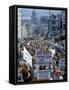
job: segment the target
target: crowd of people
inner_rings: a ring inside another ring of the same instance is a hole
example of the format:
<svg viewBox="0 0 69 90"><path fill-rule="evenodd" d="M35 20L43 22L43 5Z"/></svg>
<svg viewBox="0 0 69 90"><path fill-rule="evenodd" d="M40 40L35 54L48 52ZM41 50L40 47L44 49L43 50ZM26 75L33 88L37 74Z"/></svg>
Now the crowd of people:
<svg viewBox="0 0 69 90"><path fill-rule="evenodd" d="M36 52L40 50L43 54L49 51L49 49L52 49L53 47L47 43L46 44L46 40L32 40L26 41L26 40L23 42L19 42L18 51L18 81L21 82L29 82L38 81L37 78L37 73L38 75L37 71L40 70L50 70L51 74L51 77L47 80L63 80L65 76L65 70L63 70L63 72L60 70L59 65L59 60L63 59L61 58L65 59L65 55L57 50L58 49L54 48L55 49L55 53L53 57L52 58L52 63L50 64L51 63L47 64L45 63L44 65L40 64L39 66L36 62L36 57L35 59ZM25 46L28 51L32 56L32 67L28 64L30 63L28 63L23 59L23 55L22 50L23 52L23 46Z"/></svg>

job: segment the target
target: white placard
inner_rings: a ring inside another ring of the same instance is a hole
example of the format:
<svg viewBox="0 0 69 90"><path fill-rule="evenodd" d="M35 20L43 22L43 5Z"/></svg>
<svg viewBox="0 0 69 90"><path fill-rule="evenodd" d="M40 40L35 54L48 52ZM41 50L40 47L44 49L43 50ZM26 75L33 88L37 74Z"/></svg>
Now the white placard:
<svg viewBox="0 0 69 90"><path fill-rule="evenodd" d="M51 78L51 74L50 70L41 70L37 71L37 80L41 80L50 79Z"/></svg>
<svg viewBox="0 0 69 90"><path fill-rule="evenodd" d="M24 46L23 58L25 61L26 59L26 62L30 64L31 68L32 66L32 57L25 47Z"/></svg>

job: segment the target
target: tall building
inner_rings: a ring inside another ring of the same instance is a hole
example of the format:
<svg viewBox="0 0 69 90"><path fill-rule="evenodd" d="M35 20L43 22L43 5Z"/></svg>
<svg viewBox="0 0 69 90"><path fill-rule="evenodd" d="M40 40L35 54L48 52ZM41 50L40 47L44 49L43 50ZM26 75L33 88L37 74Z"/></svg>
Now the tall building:
<svg viewBox="0 0 69 90"><path fill-rule="evenodd" d="M49 17L47 16L41 16L40 18L40 22L46 24L44 23L48 24Z"/></svg>
<svg viewBox="0 0 69 90"><path fill-rule="evenodd" d="M18 39L21 39L21 8L18 8Z"/></svg>
<svg viewBox="0 0 69 90"><path fill-rule="evenodd" d="M31 26L32 28L31 23L31 17L23 16L22 14L21 19L21 33L22 39L27 38L29 38L32 31L32 30Z"/></svg>
<svg viewBox="0 0 69 90"><path fill-rule="evenodd" d="M24 23L22 27L21 25L21 34L22 40L25 38L27 38L27 30L25 26L25 25Z"/></svg>
<svg viewBox="0 0 69 90"><path fill-rule="evenodd" d="M62 20L62 29L64 33L65 30L65 12L63 11L61 12Z"/></svg>
<svg viewBox="0 0 69 90"><path fill-rule="evenodd" d="M36 15L37 15L34 9L32 12L31 21L36 24L37 22Z"/></svg>
<svg viewBox="0 0 69 90"><path fill-rule="evenodd" d="M34 24L33 25L30 21L28 24L27 22L25 26L27 31L27 36L28 38L32 38L33 36L32 35Z"/></svg>
<svg viewBox="0 0 69 90"><path fill-rule="evenodd" d="M61 30L62 30L60 26L61 24L61 17L60 16L62 15L58 14L56 15L52 14L50 17L49 22L49 27L48 25L49 29L49 33L48 37L53 38L55 38L56 34L57 36Z"/></svg>
<svg viewBox="0 0 69 90"><path fill-rule="evenodd" d="M39 24L35 26L34 25L33 32L35 34L35 38L38 38L36 37L41 38L45 38L46 35L48 31L48 24L40 24L42 23Z"/></svg>

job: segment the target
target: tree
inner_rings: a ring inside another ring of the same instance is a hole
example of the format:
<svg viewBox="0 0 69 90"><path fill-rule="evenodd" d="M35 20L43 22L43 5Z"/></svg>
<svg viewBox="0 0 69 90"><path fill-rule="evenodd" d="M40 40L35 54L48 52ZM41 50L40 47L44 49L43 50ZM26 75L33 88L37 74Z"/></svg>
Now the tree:
<svg viewBox="0 0 69 90"><path fill-rule="evenodd" d="M55 41L60 41L65 39L65 34L59 34L59 36L55 38Z"/></svg>

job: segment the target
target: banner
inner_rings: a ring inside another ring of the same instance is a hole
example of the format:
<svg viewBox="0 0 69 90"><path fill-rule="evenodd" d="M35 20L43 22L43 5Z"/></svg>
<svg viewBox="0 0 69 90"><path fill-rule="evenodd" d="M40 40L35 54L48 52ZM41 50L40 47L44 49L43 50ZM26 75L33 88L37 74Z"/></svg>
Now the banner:
<svg viewBox="0 0 69 90"><path fill-rule="evenodd" d="M44 54L39 52L40 53L36 53L35 57L36 61L36 64L52 64L52 53L53 52L49 51Z"/></svg>

